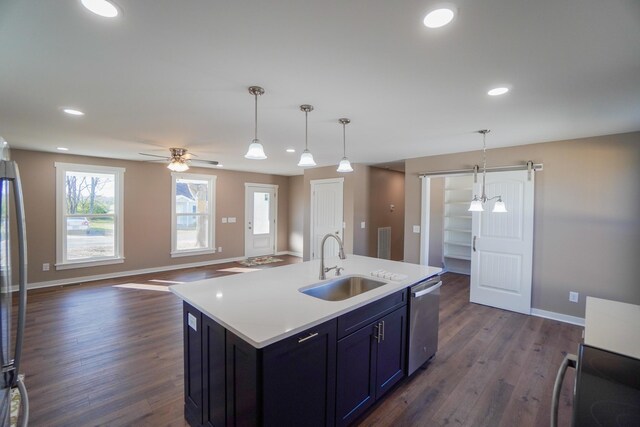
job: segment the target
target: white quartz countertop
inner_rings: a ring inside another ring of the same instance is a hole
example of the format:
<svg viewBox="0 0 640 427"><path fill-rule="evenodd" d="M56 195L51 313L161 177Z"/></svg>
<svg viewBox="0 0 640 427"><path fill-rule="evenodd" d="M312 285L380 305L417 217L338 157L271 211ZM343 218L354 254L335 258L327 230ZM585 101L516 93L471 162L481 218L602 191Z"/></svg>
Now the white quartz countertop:
<svg viewBox="0 0 640 427"><path fill-rule="evenodd" d="M440 268L360 256L348 254L345 260L330 258L325 260L325 266L339 265L345 268L341 275L368 275L373 271L380 269L406 276L405 280L397 281L383 280L389 284L342 301L326 301L302 293L298 290L319 283L319 259L306 262L171 286L173 293L255 347L261 348L295 334L407 287L426 278L441 272ZM334 271L327 273L327 281L334 278Z"/></svg>
<svg viewBox="0 0 640 427"><path fill-rule="evenodd" d="M591 297L587 297L586 304L584 344L620 354L640 359L640 306L631 304Z"/></svg>

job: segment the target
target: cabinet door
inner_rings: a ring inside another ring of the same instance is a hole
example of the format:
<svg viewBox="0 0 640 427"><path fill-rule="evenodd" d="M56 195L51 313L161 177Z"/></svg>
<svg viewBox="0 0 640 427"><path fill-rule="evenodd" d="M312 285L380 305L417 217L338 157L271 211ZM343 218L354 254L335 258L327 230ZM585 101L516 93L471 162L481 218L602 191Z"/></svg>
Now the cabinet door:
<svg viewBox="0 0 640 427"><path fill-rule="evenodd" d="M380 336L380 341L377 346L376 369L376 400L390 389L394 385L404 377L405 369L406 325L406 307L402 307L379 320L378 323L381 327Z"/></svg>
<svg viewBox="0 0 640 427"><path fill-rule="evenodd" d="M220 325L204 315L202 317L203 374L203 422L204 426L213 427L224 427L226 422L225 415L225 404L226 400L225 383L225 329Z"/></svg>
<svg viewBox="0 0 640 427"><path fill-rule="evenodd" d="M264 426L292 427L303 426L333 426L335 417L335 380L336 358L336 341L337 321L333 320L265 348L263 354L263 414Z"/></svg>
<svg viewBox="0 0 640 427"><path fill-rule="evenodd" d="M201 324L202 317L200 312L185 302L183 308L184 359L184 385L185 407L185 417L190 425L202 425L203 405L202 356L202 341Z"/></svg>
<svg viewBox="0 0 640 427"><path fill-rule="evenodd" d="M377 343L374 337L377 327L377 323L373 323L338 341L337 370L336 415L336 426L347 426L375 402L375 355Z"/></svg>

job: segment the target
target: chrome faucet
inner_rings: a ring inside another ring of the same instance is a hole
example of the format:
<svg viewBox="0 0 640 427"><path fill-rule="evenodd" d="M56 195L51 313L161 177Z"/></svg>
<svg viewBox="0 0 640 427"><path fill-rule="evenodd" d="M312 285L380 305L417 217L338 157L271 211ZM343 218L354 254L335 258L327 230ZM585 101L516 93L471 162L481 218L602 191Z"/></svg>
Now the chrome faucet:
<svg viewBox="0 0 640 427"><path fill-rule="evenodd" d="M329 268L325 268L324 259L324 247L326 240L330 237L335 238L339 245L339 258L343 260L346 259L343 246L343 242L337 234L327 233L323 238L321 243L320 266L320 271L319 280L326 280L326 273L332 269L336 269L336 275L340 275L340 273L343 268L336 266Z"/></svg>

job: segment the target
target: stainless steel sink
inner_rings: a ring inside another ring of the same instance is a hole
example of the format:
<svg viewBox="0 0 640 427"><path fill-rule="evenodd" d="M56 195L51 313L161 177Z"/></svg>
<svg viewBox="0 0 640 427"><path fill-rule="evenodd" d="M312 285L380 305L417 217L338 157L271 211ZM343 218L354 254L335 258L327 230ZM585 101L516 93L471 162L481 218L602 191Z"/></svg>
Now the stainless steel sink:
<svg viewBox="0 0 640 427"><path fill-rule="evenodd" d="M329 301L339 301L347 299L380 287L388 283L361 276L346 276L331 280L327 282L304 289L300 289L300 292L313 297Z"/></svg>

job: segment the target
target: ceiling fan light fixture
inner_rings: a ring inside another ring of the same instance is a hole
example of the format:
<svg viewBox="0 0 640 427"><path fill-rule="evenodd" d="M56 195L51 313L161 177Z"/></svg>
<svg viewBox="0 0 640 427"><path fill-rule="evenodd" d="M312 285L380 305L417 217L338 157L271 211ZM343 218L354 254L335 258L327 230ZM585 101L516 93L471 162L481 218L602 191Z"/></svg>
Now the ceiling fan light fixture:
<svg viewBox="0 0 640 427"><path fill-rule="evenodd" d="M255 118L254 137L249 147L247 152L244 157L251 160L262 160L267 159L263 146L258 138L258 124L257 102L258 96L263 95L265 91L262 87L256 86L250 86L248 89L249 93L254 96L255 100L254 117Z"/></svg>
<svg viewBox="0 0 640 427"><path fill-rule="evenodd" d="M175 172L183 172L189 170L189 167L187 163L184 159L172 159L168 165L167 166L168 169Z"/></svg>
<svg viewBox="0 0 640 427"><path fill-rule="evenodd" d="M87 9L93 13L102 17L109 18L114 18L118 16L119 12L118 8L111 2L106 0L81 0L82 5Z"/></svg>

